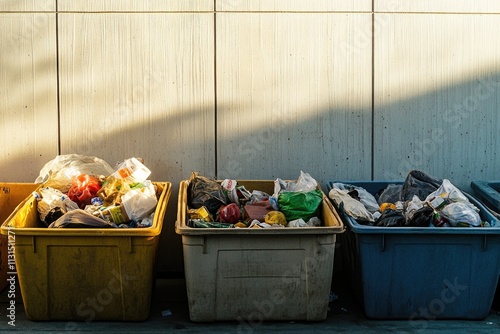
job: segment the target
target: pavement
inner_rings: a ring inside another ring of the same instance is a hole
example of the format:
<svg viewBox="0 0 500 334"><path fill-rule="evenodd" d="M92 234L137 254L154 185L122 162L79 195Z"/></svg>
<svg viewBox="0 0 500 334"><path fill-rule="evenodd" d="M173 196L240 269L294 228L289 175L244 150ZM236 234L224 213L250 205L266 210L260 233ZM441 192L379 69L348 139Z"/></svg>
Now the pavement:
<svg viewBox="0 0 500 334"><path fill-rule="evenodd" d="M487 318L479 320L371 320L364 315L362 307L344 281L334 278L332 285L333 296L326 320L318 322L292 321L280 321L263 322L258 319L253 322L244 321L203 323L195 323L189 320L189 310L185 282L184 278L157 278L153 294L149 320L137 322L115 322L101 321L97 322L49 321L30 321L25 314L21 299L16 297L15 323L8 318L7 308L11 300L8 295L8 289L4 290L0 296L0 332L17 333L30 333L34 332L53 333L65 332L80 333L96 332L111 333L226 333L244 334L259 333L393 333L401 334L406 333L500 333L500 303L495 301L494 306Z"/></svg>

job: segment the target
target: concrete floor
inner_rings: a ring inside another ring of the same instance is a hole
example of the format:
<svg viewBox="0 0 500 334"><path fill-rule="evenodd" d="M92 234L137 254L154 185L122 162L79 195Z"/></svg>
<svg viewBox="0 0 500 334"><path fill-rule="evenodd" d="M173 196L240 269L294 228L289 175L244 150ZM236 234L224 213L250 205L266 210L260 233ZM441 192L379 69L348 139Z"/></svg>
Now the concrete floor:
<svg viewBox="0 0 500 334"><path fill-rule="evenodd" d="M334 282L333 286L338 286L337 291L333 291L339 297L331 303L327 319L322 322L268 322L251 324L238 322L192 323L189 319L185 281L181 279L158 279L153 296L150 317L146 322L62 322L58 321L42 322L34 322L27 319L20 301L16 299L15 327L9 325L6 310L10 302L5 289L0 296L0 332L30 333L36 331L42 331L46 333L70 332L77 333L96 332L113 333L233 333L238 334L265 333L326 333L330 332L345 333L472 333L500 333L500 305L495 305L488 317L482 320L442 320L434 321L420 320L416 321L402 320L392 321L367 319L364 315L361 307L348 289L341 288L347 285L339 282ZM162 311L170 311L171 315L162 316Z"/></svg>

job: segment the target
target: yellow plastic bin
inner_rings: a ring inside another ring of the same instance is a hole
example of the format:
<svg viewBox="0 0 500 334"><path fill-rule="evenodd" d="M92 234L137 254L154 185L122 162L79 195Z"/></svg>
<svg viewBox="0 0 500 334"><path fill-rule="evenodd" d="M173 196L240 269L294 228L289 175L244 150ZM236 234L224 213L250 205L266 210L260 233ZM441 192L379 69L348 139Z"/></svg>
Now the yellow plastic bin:
<svg viewBox="0 0 500 334"><path fill-rule="evenodd" d="M300 228L192 228L187 226L188 218L187 190L189 181L185 180L180 183L176 232L182 236L185 272L190 318L193 322L237 321L248 326L266 320L290 320L323 321L327 316L329 297L332 281L336 234L343 232L344 227L338 214L323 193L322 220L324 226ZM244 185L249 191L258 190L273 194L274 181L237 181L239 185Z"/></svg>
<svg viewBox="0 0 500 334"><path fill-rule="evenodd" d="M149 318L151 297L154 286L158 243L166 209L171 192L171 182L153 182L157 187L158 202L152 226L148 228L60 228L56 229L42 228L37 210L37 200L32 196L28 197L20 207L8 217L1 228L2 235L14 235L16 269L25 310L28 319L37 321L52 320L93 321L97 320L116 321L141 321Z"/></svg>
<svg viewBox="0 0 500 334"><path fill-rule="evenodd" d="M4 222L6 219L27 196L35 190L39 185L32 183L0 183L0 224ZM7 279L8 277L7 273L10 272L8 268L9 257L8 236L6 235L0 235L0 292L4 290L8 283ZM12 246L10 251L11 259L13 255Z"/></svg>

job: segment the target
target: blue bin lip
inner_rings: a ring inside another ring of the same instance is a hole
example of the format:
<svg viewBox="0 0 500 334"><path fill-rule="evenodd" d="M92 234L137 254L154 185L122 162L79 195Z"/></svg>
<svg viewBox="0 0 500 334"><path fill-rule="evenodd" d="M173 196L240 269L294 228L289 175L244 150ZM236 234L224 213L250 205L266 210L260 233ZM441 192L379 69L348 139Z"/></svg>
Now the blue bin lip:
<svg viewBox="0 0 500 334"><path fill-rule="evenodd" d="M471 187L476 196L481 200L486 203L490 205L493 210L500 213L500 192L495 189L500 189L500 181L471 181Z"/></svg>
<svg viewBox="0 0 500 334"><path fill-rule="evenodd" d="M462 190L462 192L469 200L472 203L481 211L479 212L481 219L491 222L495 221L495 227L446 227L442 228L432 227L386 227L370 226L359 224L356 220L349 216L343 214L342 216L347 219L347 225L351 228L353 232L363 234L465 234L469 235L500 234L500 221L493 216L477 199ZM347 181L339 180L337 181L329 181L327 185L327 195L332 188L334 183L338 183L349 184L355 186L363 187L370 184L380 186L382 190L390 184L403 184L405 181Z"/></svg>

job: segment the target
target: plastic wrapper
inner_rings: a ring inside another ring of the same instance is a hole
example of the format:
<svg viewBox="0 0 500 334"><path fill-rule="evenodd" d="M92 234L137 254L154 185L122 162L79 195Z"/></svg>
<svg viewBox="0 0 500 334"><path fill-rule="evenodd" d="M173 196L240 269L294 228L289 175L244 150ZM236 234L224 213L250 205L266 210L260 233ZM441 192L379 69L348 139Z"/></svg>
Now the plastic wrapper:
<svg viewBox="0 0 500 334"><path fill-rule="evenodd" d="M225 191L219 183L206 177L193 174L188 187L188 194L189 206L196 209L205 206L209 212L215 216L222 205L227 205L229 201Z"/></svg>
<svg viewBox="0 0 500 334"><path fill-rule="evenodd" d="M115 171L105 160L92 156L86 156L75 154L69 154L67 155L60 155L45 164L40 171L39 175L34 182L45 186L54 188L66 193L67 193L72 183L73 178L81 174L88 174L96 177L109 175Z"/></svg>
<svg viewBox="0 0 500 334"><path fill-rule="evenodd" d="M218 213L219 220L221 223L225 223L234 224L238 222L240 218L241 215L239 206L235 203L231 203L225 206L221 206Z"/></svg>
<svg viewBox="0 0 500 334"><path fill-rule="evenodd" d="M133 157L125 160L121 163L111 175L116 178L124 180L130 183L141 183L147 180L151 172L142 162L137 159L138 158Z"/></svg>
<svg viewBox="0 0 500 334"><path fill-rule="evenodd" d="M222 187L226 192L229 199L232 203L237 203L235 204L240 205L239 199L236 186L237 186L237 180L226 179L222 181L221 185Z"/></svg>
<svg viewBox="0 0 500 334"><path fill-rule="evenodd" d="M207 222L213 222L214 220L213 215L208 212L207 208L203 206L197 209L189 209L188 212L190 218L193 219L199 219L203 220Z"/></svg>
<svg viewBox="0 0 500 334"><path fill-rule="evenodd" d="M234 224L229 224L218 222L207 222L201 219L192 219L188 220L188 226L194 228L234 228Z"/></svg>
<svg viewBox="0 0 500 334"><path fill-rule="evenodd" d="M70 199L76 203L82 210L86 206L91 204L91 199L97 196L97 192L101 189L101 185L99 180L91 175L85 174L81 174L73 178L71 186L67 194Z"/></svg>
<svg viewBox="0 0 500 334"><path fill-rule="evenodd" d="M102 184L101 189L96 193L103 201L103 205L106 206L117 205L121 204L121 198L124 194L130 190L130 184L122 179L118 179L112 176L108 176Z"/></svg>

